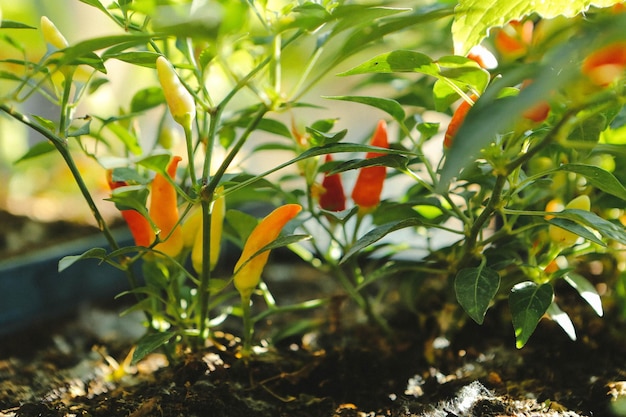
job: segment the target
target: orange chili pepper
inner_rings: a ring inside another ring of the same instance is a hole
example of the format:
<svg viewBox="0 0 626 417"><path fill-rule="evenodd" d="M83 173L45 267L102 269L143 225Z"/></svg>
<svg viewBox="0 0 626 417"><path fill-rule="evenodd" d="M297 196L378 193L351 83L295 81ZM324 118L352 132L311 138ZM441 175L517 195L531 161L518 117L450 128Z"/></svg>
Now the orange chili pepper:
<svg viewBox="0 0 626 417"><path fill-rule="evenodd" d="M178 224L179 218L179 214L177 202L177 194L173 185L162 175L157 173L152 183L151 198L149 212L151 218L156 225L160 230L159 235L164 241L156 245L155 249L163 252L170 256L175 256L179 254L183 246L183 237L180 225ZM174 156L167 167L167 174L171 179L175 178L177 167L182 158L178 156Z"/></svg>
<svg viewBox="0 0 626 417"><path fill-rule="evenodd" d="M341 178L339 174L334 174L332 175L324 175L322 186L323 189L319 197L319 203L321 208L330 211L341 211L346 209L346 199ZM327 154L325 158L325 162L332 161L332 157Z"/></svg>
<svg viewBox="0 0 626 417"><path fill-rule="evenodd" d="M534 23L529 20L523 22L517 21L512 21L504 27L497 30L494 42L496 49L504 56L510 59L516 59L526 54L532 41L534 27Z"/></svg>
<svg viewBox="0 0 626 417"><path fill-rule="evenodd" d="M359 211L365 213L372 210L379 204L385 178L386 178L386 167L382 166L361 167L353 189L351 197L355 204L359 206ZM378 124L375 132L371 140L371 145L383 148L388 148L387 126L385 121L381 120ZM366 159L384 156L384 153L374 152L367 152Z"/></svg>
<svg viewBox="0 0 626 417"><path fill-rule="evenodd" d="M541 100L531 107L525 110L522 114L523 117L536 123L543 122L547 117L550 111L550 107L549 103L545 100ZM526 87L532 83L532 80L525 80L522 84L522 89Z"/></svg>
<svg viewBox="0 0 626 417"><path fill-rule="evenodd" d="M149 222L142 214L135 210L131 209L120 210L121 214L128 226L136 246L141 246L148 247L154 239L154 233ZM110 169L107 173L107 180L111 190L128 185L125 181L112 181L112 172Z"/></svg>
<svg viewBox="0 0 626 417"><path fill-rule="evenodd" d="M582 73L586 75L593 83L599 86L605 87L624 75L626 68L626 41L618 41L610 44L590 54L584 61L582 65Z"/></svg>
<svg viewBox="0 0 626 417"><path fill-rule="evenodd" d="M463 101L457 108L454 113L448 125L447 129L445 133L443 144L444 149L448 149L452 146L453 140L456 135L458 130L464 121L467 114L471 108L473 104L467 101ZM470 99L474 102L479 98L475 95L470 95Z"/></svg>
<svg viewBox="0 0 626 417"><path fill-rule="evenodd" d="M241 255L234 268L234 285L243 297L241 298L249 297L256 286L258 285L262 271L269 257L270 251L268 250L254 256L257 252L277 238L282 228L300 212L302 208L299 204L286 204L276 209L259 222L249 236L245 244Z"/></svg>
<svg viewBox="0 0 626 417"><path fill-rule="evenodd" d="M216 189L217 198L214 200L211 215L210 253L209 267L210 271L214 269L218 261L221 247L220 248L223 225L226 209L226 204L224 194L223 196L224 187L222 186ZM191 257L193 266L196 272L200 273L203 266L203 234L202 230L203 226L203 216L201 216L192 251Z"/></svg>

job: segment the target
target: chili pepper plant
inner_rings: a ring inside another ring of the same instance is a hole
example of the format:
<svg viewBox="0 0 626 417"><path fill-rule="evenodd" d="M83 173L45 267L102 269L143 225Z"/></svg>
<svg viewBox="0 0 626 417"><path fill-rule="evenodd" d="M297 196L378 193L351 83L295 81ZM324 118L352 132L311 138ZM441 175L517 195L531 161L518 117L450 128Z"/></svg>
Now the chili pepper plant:
<svg viewBox="0 0 626 417"><path fill-rule="evenodd" d="M384 315L385 294L400 290L402 302L416 309L433 281L475 321L482 324L490 305L508 300L517 347L525 345L543 316L556 321L572 339L577 337L571 320L559 305L557 283L572 286L599 316L603 314L601 292L623 300L625 173L619 161L624 155L626 40L623 30L626 18L618 1L551 2L550 7L523 0L514 7L482 7L477 0L453 2L412 2L398 6L388 2L304 1L265 2L125 1L75 0L98 11L116 27L114 33L75 42L45 16L35 25L2 19L2 48L12 52L0 58L0 113L38 132L42 138L20 161L56 152L68 167L110 248L95 248L59 261L61 271L86 258L97 258L127 273L134 307L144 313L147 332L135 352L135 360L160 347L173 356L183 347L201 347L228 316L243 318L241 356L253 353L255 324L269 315L327 307L334 294L323 294L294 305L281 304L260 277L272 249L286 247L332 279L371 322L392 337L394 330ZM116 205L135 242L123 247L115 238L74 159L86 153L106 169L111 194L107 204ZM130 100L115 103L115 111L89 106L89 99L116 82L133 91ZM372 113L371 126L342 128L337 109L348 102ZM26 53L21 34L39 30L48 52L35 59ZM590 263L612 265L610 285L601 287L583 272ZM112 65L146 74L148 85L135 87L127 80L112 79ZM53 105L57 116L27 115L28 103L39 95ZM217 273L227 242L242 253L228 274ZM262 213L245 210L252 202L271 207ZM339 79L355 83L333 95ZM264 312L251 311L251 302L264 303ZM266 170L253 169L270 161Z"/></svg>

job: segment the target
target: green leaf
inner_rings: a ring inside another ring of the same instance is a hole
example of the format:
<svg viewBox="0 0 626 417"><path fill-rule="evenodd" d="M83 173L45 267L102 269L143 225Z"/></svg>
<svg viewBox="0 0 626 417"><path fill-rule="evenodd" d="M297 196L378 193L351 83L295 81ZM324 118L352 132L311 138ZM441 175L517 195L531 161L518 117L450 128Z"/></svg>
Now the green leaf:
<svg viewBox="0 0 626 417"><path fill-rule="evenodd" d="M359 239L344 255L340 261L340 265L346 262L350 258L362 250L368 247L381 239L390 233L404 228L420 226L424 223L419 218L408 218L403 220L391 222L377 227L371 230Z"/></svg>
<svg viewBox="0 0 626 417"><path fill-rule="evenodd" d="M412 72L417 72L430 75L437 75L439 72L437 64L428 56L422 53L406 50L398 50L379 55L347 71L337 74L340 76L375 73Z"/></svg>
<svg viewBox="0 0 626 417"><path fill-rule="evenodd" d="M125 62L144 67L151 68L155 68L156 63L156 59L161 55L155 52L143 51L133 51L131 52L124 52L107 54L103 54L102 58L105 60L112 59L116 59Z"/></svg>
<svg viewBox="0 0 626 417"><path fill-rule="evenodd" d="M337 100L349 101L352 102L365 104L379 109L387 113L400 123L402 123L406 116L405 112L401 105L393 99L361 96L323 96L323 98Z"/></svg>
<svg viewBox="0 0 626 417"><path fill-rule="evenodd" d="M61 272L73 265L75 263L83 259L94 259L105 260L107 257L107 253L105 249L101 248L92 248L80 255L67 256L61 259L58 264L58 272Z"/></svg>
<svg viewBox="0 0 626 417"><path fill-rule="evenodd" d="M561 327L570 338L571 340L575 341L577 338L574 326L568 314L560 309L560 307L553 301L550 306L546 312L547 315Z"/></svg>
<svg viewBox="0 0 626 417"><path fill-rule="evenodd" d="M116 122L107 124L108 129L123 143L130 152L136 155L140 155L142 152L142 150L137 137L130 132L127 128Z"/></svg>
<svg viewBox="0 0 626 417"><path fill-rule="evenodd" d="M167 167L172 156L168 153L155 153L137 161L137 164L154 171L165 175Z"/></svg>
<svg viewBox="0 0 626 417"><path fill-rule="evenodd" d="M37 120L37 121L41 126L50 131L54 133L56 130L56 124L52 121L43 117L36 115L32 115L33 119Z"/></svg>
<svg viewBox="0 0 626 417"><path fill-rule="evenodd" d="M552 213L556 218L550 220L551 224L557 218L564 218L596 230L602 235L607 238L615 240L626 245L626 231L621 224L616 224L606 220L591 212L577 209L567 209L560 212ZM597 243L597 238L593 241Z"/></svg>
<svg viewBox="0 0 626 417"><path fill-rule="evenodd" d="M132 113L141 112L155 107L160 105L165 102L164 94L162 88L158 87L149 87L140 90L136 93L134 95L131 100L130 110Z"/></svg>
<svg viewBox="0 0 626 417"><path fill-rule="evenodd" d="M88 119L88 120L79 127L75 129L68 133L68 137L79 137L83 135L89 135L90 133L91 118Z"/></svg>
<svg viewBox="0 0 626 417"><path fill-rule="evenodd" d="M516 348L521 348L525 345L534 331L538 323L552 303L553 299L553 288L548 282L541 285L529 281L517 284L513 287L509 296L509 304L511 311L516 340Z"/></svg>
<svg viewBox="0 0 626 417"><path fill-rule="evenodd" d="M309 142L315 146L322 146L339 142L341 140L347 135L347 129L342 130L336 133L328 133L321 131L319 131L312 127L305 127L306 131L310 134L310 138Z"/></svg>
<svg viewBox="0 0 626 417"><path fill-rule="evenodd" d="M626 201L626 189L618 179L611 173L597 166L582 164L563 164L558 169L563 171L572 172L584 176L590 184L603 191Z"/></svg>
<svg viewBox="0 0 626 417"><path fill-rule="evenodd" d="M228 209L225 215L225 219L228 224L232 227L237 234L240 241L240 245L243 246L243 242L245 242L252 231L257 225L259 221L257 218L241 211L232 209Z"/></svg>
<svg viewBox="0 0 626 417"><path fill-rule="evenodd" d="M500 285L500 275L494 270L482 266L475 268L466 268L459 271L456 276L454 285L457 299L469 316L478 324L482 324L489 305L496 295Z"/></svg>
<svg viewBox="0 0 626 417"><path fill-rule="evenodd" d="M97 8L101 11L108 14L108 12L107 10L99 0L78 0L81 2Z"/></svg>
<svg viewBox="0 0 626 417"><path fill-rule="evenodd" d="M1 20L0 23L0 29L36 29L38 28L23 23L9 20Z"/></svg>
<svg viewBox="0 0 626 417"><path fill-rule="evenodd" d="M137 343L136 349L133 353L131 364L134 365L142 359L149 354L162 346L167 343L176 335L176 332L163 332L159 333L150 333L143 336Z"/></svg>
<svg viewBox="0 0 626 417"><path fill-rule="evenodd" d="M606 245L602 240L598 239L594 234L584 227L574 221L562 218L553 218L547 221L553 225L559 227L593 242L600 245L605 247Z"/></svg>
<svg viewBox="0 0 626 417"><path fill-rule="evenodd" d="M455 16L452 28L455 54L465 56L473 46L478 45L487 35L490 28L504 25L512 20L520 20L525 16L535 13L546 19L550 19L560 15L567 17L572 17L586 10L592 5L603 7L607 7L620 2L622 0L555 0L538 2L534 0L494 0L487 3L483 0L460 0L455 9Z"/></svg>
<svg viewBox="0 0 626 417"><path fill-rule="evenodd" d="M45 141L39 142L34 145L23 155L15 162L16 164L23 161L36 157L55 151L56 149L52 142L47 140Z"/></svg>
<svg viewBox="0 0 626 417"><path fill-rule="evenodd" d="M351 170L359 169L364 167L379 166L384 166L399 169L405 169L409 160L405 157L400 155L384 155L384 156L372 158L351 160L336 164L332 169L327 172L328 175L332 175Z"/></svg>
<svg viewBox="0 0 626 417"><path fill-rule="evenodd" d="M564 276L565 281L575 289L581 296L593 309L599 317L603 317L603 311L601 299L594 285L590 283L587 279L580 275L572 272L570 272Z"/></svg>

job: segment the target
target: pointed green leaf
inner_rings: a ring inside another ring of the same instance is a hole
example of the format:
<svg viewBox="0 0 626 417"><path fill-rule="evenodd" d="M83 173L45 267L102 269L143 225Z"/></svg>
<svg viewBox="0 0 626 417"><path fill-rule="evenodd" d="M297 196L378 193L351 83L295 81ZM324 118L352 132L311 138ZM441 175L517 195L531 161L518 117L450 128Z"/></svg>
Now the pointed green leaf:
<svg viewBox="0 0 626 417"><path fill-rule="evenodd" d="M351 170L360 169L360 168L376 166L384 166L399 169L405 169L409 159L401 155L385 155L380 157L350 160L336 164L331 170L327 171L328 176Z"/></svg>
<svg viewBox="0 0 626 417"><path fill-rule="evenodd" d="M603 309L601 299L594 285L591 284L587 279L580 275L572 272L570 272L564 276L565 281L575 289L587 303L591 306L598 316L603 317Z"/></svg>
<svg viewBox="0 0 626 417"><path fill-rule="evenodd" d="M82 254L78 255L67 256L61 259L58 264L58 272L61 272L68 268L80 260L85 259L94 259L105 260L107 256L106 250L102 248L93 248L88 250Z"/></svg>
<svg viewBox="0 0 626 417"><path fill-rule="evenodd" d="M388 223L377 227L373 229L360 238L345 254L339 264L345 263L349 258L378 241L390 233L405 228L418 226L424 224L419 218L409 218L402 220Z"/></svg>
<svg viewBox="0 0 626 417"><path fill-rule="evenodd" d="M525 16L535 13L547 19L562 15L566 17L572 17L586 10L592 5L603 7L607 7L620 2L622 0L556 0L546 1L524 0L494 0L487 3L483 0L460 0L455 10L455 17L452 27L455 54L465 56L473 46L478 45L492 27L502 26L512 20L520 20Z"/></svg>
<svg viewBox="0 0 626 417"><path fill-rule="evenodd" d="M521 348L525 345L534 331L538 323L553 301L553 287L548 283L540 285L530 281L526 281L518 284L513 287L509 296L509 304L511 311L516 340L516 347Z"/></svg>
<svg viewBox="0 0 626 417"><path fill-rule="evenodd" d="M392 99L384 98L360 96L325 96L322 98L347 101L365 104L379 109L387 113L400 123L402 123L406 116L405 112L401 105L396 101Z"/></svg>
<svg viewBox="0 0 626 417"><path fill-rule="evenodd" d="M136 155L141 154L142 150L137 137L130 132L127 128L116 122L112 123L108 123L107 127L126 147L130 152Z"/></svg>
<svg viewBox="0 0 626 417"><path fill-rule="evenodd" d="M606 244L601 240L597 238L595 234L590 231L586 228L575 222L567 219L559 218L553 218L547 221L553 225L559 227L575 234L602 246L606 246Z"/></svg>
<svg viewBox="0 0 626 417"><path fill-rule="evenodd" d="M574 209L566 209L561 212L551 213L556 217L550 220L551 223L558 218L567 219L598 231L604 237L615 240L626 245L626 231L622 225L610 222L589 211ZM570 230L577 234L579 234L577 231ZM593 241L597 243L597 238Z"/></svg>
<svg viewBox="0 0 626 417"><path fill-rule="evenodd" d="M131 105L130 109L131 113L141 112L155 107L165 102L165 97L162 88L158 87L150 87L139 90L134 95L131 100Z"/></svg>
<svg viewBox="0 0 626 417"><path fill-rule="evenodd" d="M497 272L483 266L475 268L466 268L459 271L455 279L455 290L457 299L459 303L471 318L478 324L482 324L489 305L497 293L500 285L500 277Z"/></svg>
<svg viewBox="0 0 626 417"><path fill-rule="evenodd" d="M570 338L571 340L575 341L577 338L574 326L568 314L560 309L560 307L553 301L546 313L549 317L559 325Z"/></svg>
<svg viewBox="0 0 626 417"><path fill-rule="evenodd" d="M37 28L23 23L9 20L0 20L0 29L37 29Z"/></svg>
<svg viewBox="0 0 626 417"><path fill-rule="evenodd" d="M428 56L422 53L406 50L399 50L381 54L345 72L338 74L340 76L374 73L412 72L417 72L430 75L437 75L439 71L438 65Z"/></svg>
<svg viewBox="0 0 626 417"><path fill-rule="evenodd" d="M15 162L16 164L23 161L42 155L55 151L56 149L53 143L47 140L45 141L39 142L34 145L23 155Z"/></svg>
<svg viewBox="0 0 626 417"><path fill-rule="evenodd" d="M134 365L146 356L151 353L165 344L177 334L174 332L163 332L161 333L152 333L144 335L137 343L136 349L133 353L131 364Z"/></svg>
<svg viewBox="0 0 626 417"><path fill-rule="evenodd" d="M597 166L582 164L564 164L557 169L561 170L576 173L585 177L590 184L603 191L626 201L626 189L618 179L611 173Z"/></svg>

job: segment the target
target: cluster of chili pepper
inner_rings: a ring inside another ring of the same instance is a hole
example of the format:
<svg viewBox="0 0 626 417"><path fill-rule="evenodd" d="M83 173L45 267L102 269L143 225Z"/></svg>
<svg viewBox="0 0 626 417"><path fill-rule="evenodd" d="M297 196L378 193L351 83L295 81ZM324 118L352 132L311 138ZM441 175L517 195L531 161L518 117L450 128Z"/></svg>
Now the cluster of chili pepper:
<svg viewBox="0 0 626 417"><path fill-rule="evenodd" d="M158 172L152 182L152 187L150 198L149 216L159 232L159 237L162 241L155 245L154 249L173 257L179 254L183 247L183 236L179 221L179 214L176 191L172 183L175 177L178 164L182 158L174 156L168 165L166 173L169 178ZM136 210L130 209L122 209L121 213L129 228L137 246L149 247L154 243L156 236L149 220ZM108 177L109 186L112 190L129 184L121 181L116 182L112 180L112 175L109 170Z"/></svg>
<svg viewBox="0 0 626 417"><path fill-rule="evenodd" d="M359 213L364 214L372 211L380 202L381 195L386 175L386 166L369 166L360 168L351 196L352 200L359 208ZM330 211L340 211L346 209L346 199L340 176L336 174L325 175L322 184L322 189L319 199L320 208ZM378 124L370 142L371 145L382 148L389 148L386 122L382 119ZM368 152L365 157L369 159L386 155L380 152ZM327 154L325 162L332 161L331 157Z"/></svg>

